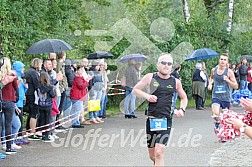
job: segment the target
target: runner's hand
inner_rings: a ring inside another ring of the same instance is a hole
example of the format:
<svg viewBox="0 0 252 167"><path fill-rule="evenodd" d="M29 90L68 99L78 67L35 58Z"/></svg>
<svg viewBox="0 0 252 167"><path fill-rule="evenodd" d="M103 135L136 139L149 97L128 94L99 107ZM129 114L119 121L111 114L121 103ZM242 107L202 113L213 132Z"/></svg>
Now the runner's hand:
<svg viewBox="0 0 252 167"><path fill-rule="evenodd" d="M174 115L175 114L177 118L180 118L184 116L184 111L181 109L177 110L176 108L174 111Z"/></svg>
<svg viewBox="0 0 252 167"><path fill-rule="evenodd" d="M147 100L152 103L158 102L157 101L157 97L154 95L148 95Z"/></svg>

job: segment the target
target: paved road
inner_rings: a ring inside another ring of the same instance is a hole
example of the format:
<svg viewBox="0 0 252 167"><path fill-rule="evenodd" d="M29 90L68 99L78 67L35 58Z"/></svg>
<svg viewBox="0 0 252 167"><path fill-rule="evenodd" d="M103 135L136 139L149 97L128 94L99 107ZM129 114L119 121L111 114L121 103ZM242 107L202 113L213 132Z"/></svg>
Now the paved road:
<svg viewBox="0 0 252 167"><path fill-rule="evenodd" d="M124 119L124 115L120 114L106 119L104 123L87 126L83 129L69 129L67 133L59 133L60 138L54 143L44 143L40 141L34 141L29 145L24 146L16 155L10 155L4 160L0 160L0 166L87 166L151 166L152 164L148 157L147 149L145 145L145 117L142 112L137 112L139 118L135 119ZM213 122L211 115L210 108L203 111L198 111L191 109L188 110L185 117L181 119L174 118L173 125L173 129L171 139L165 151L165 165L170 166L199 166L220 165L225 164L225 159L228 154L227 148L232 146L228 144L219 143L213 131ZM241 144L236 147L243 147L242 142L237 142Z"/></svg>

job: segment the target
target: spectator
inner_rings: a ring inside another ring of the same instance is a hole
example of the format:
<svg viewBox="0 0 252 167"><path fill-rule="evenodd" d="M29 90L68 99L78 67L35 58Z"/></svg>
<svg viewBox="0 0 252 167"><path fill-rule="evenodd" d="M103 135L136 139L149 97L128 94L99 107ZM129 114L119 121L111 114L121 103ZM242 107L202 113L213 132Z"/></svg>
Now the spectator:
<svg viewBox="0 0 252 167"><path fill-rule="evenodd" d="M38 81L40 71L42 66L42 60L38 58L36 58L31 61L31 67L25 73L25 78L28 85L28 88L26 92L26 102L29 108L29 116L28 116L26 128L27 130L31 128L30 132L33 133L27 138L30 140L40 140L40 138L34 134L37 132L35 130L37 121L39 114L39 110L38 105L34 103L35 99L34 92L38 89L39 83L39 79Z"/></svg>
<svg viewBox="0 0 252 167"><path fill-rule="evenodd" d="M137 84L138 80L137 71L135 68L135 65L136 63L134 59L129 59L128 64L128 66L125 71L126 85L126 97L124 103L124 108L125 118L137 118L137 116L135 114L135 105L136 97L132 92L133 87Z"/></svg>
<svg viewBox="0 0 252 167"><path fill-rule="evenodd" d="M2 112L0 113L5 118L3 123L5 128L5 134L7 142L6 143L6 154L14 154L17 152L13 150L11 146L11 140L10 142L12 131L12 125L13 115L15 111L16 93L14 92L18 91L18 89L17 76L13 81L9 83L2 88ZM16 76L15 72L11 70L11 63L9 58L3 57L4 63L2 67L1 66L0 80L3 80L7 74L8 75Z"/></svg>
<svg viewBox="0 0 252 167"><path fill-rule="evenodd" d="M78 65L77 67L77 71L74 77L73 84L72 82L72 87L70 93L70 98L72 102L71 114L73 119L72 122L72 127L82 128L84 126L80 124L79 120L80 112L82 111L83 107L83 101L87 100L86 99L86 93L87 95L86 88L87 88L89 84L89 80L93 79L92 78L89 74L86 80L85 80L83 76L84 70L85 70L83 66L82 65Z"/></svg>
<svg viewBox="0 0 252 167"><path fill-rule="evenodd" d="M244 57L243 56L241 63L241 65L239 69L240 83L240 88L241 90L246 88L247 84L247 77L248 73L247 66L247 59Z"/></svg>
<svg viewBox="0 0 252 167"><path fill-rule="evenodd" d="M22 131L23 133L23 109L24 105L25 93L26 92L28 88L28 84L27 84L25 79L24 78L24 72L25 66L22 62L18 61L15 61L13 64L13 69L16 71L18 79L19 86L18 87L18 101L16 103L16 107L19 107L15 109L17 110L17 112L20 122L20 127L18 131L19 132L18 135L19 137L23 136ZM23 144L27 144L30 142L22 138L20 138L16 141L14 142L19 145Z"/></svg>
<svg viewBox="0 0 252 167"><path fill-rule="evenodd" d="M204 96L205 90L205 86L206 76L202 70L202 65L201 63L197 63L196 65L196 69L193 74L193 78L192 93L195 100L196 108L196 110L204 110L203 105L203 99L205 95Z"/></svg>

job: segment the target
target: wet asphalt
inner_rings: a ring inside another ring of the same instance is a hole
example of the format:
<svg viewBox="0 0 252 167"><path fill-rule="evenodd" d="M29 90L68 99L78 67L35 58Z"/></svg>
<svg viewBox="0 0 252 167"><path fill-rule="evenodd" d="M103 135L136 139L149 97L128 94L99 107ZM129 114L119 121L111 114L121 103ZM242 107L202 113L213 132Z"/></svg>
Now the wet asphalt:
<svg viewBox="0 0 252 167"><path fill-rule="evenodd" d="M16 155L8 155L6 159L0 159L0 166L151 166L152 164L148 157L148 152L146 147L145 132L145 125L146 117L143 112L139 111L137 113L138 118L134 119L125 119L123 113L104 119L104 123L88 125L83 128L68 129L68 131L56 134L61 138L52 143L45 143L41 141L32 141L31 144L22 146L22 149L18 150ZM173 127L169 142L165 149L165 166L213 166L218 165L222 166L223 163L218 156L218 163L214 165L216 153L220 149L225 148L225 144L219 142L213 130L214 124L211 115L210 107L203 110L188 109L184 118L173 118ZM225 159L224 151L221 158ZM231 146L229 144L227 148ZM5 153L2 150L0 152Z"/></svg>

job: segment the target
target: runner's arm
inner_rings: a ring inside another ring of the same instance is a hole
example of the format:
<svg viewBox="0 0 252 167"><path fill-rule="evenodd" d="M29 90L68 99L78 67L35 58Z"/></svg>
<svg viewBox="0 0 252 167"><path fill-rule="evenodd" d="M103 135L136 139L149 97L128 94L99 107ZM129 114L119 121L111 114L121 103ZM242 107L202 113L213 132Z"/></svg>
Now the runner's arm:
<svg viewBox="0 0 252 167"><path fill-rule="evenodd" d="M238 85L234 74L232 70L230 68L228 71L228 78L225 78L226 82L228 82L228 83L232 88L237 89L238 89Z"/></svg>
<svg viewBox="0 0 252 167"><path fill-rule="evenodd" d="M132 91L132 93L139 97L140 98L144 98L148 100L150 102L156 102L157 98L156 96L152 95L149 94L141 90L144 88L149 87L153 74L151 73L148 74L146 74L134 87Z"/></svg>

